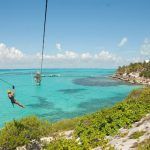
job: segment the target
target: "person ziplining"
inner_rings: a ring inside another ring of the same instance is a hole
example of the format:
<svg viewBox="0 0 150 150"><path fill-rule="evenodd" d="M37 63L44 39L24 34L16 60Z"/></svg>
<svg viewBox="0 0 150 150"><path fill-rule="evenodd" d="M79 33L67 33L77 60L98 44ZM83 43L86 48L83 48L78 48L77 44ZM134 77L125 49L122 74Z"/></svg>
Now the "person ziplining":
<svg viewBox="0 0 150 150"><path fill-rule="evenodd" d="M23 108L25 108L23 105L18 102L15 98L15 86L13 85L9 82L5 80L0 78L1 81L10 86L12 86L12 90L7 90L7 93L8 97L10 100L14 108L14 104L15 104Z"/></svg>
<svg viewBox="0 0 150 150"><path fill-rule="evenodd" d="M40 85L41 83L41 74L38 70L38 73L37 71L34 77L36 84L36 85Z"/></svg>
<svg viewBox="0 0 150 150"><path fill-rule="evenodd" d="M25 108L23 105L18 102L15 98L15 89L13 85L13 90L14 91L10 90L7 91L8 97L10 100L14 108L14 104L15 104L23 108Z"/></svg>

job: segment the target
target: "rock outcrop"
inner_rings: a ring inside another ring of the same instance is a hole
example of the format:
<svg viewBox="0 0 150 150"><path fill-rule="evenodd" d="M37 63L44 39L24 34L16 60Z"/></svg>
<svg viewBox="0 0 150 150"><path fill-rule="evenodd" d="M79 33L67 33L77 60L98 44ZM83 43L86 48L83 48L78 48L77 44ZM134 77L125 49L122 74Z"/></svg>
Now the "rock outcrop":
<svg viewBox="0 0 150 150"><path fill-rule="evenodd" d="M134 123L130 129L125 129L121 128L119 132L119 134L114 137L110 137L110 141L109 144L113 146L115 149L116 150L129 150L133 149L132 150L136 149L137 145L148 139L150 139L150 114L147 115L147 116L143 118L139 121Z"/></svg>

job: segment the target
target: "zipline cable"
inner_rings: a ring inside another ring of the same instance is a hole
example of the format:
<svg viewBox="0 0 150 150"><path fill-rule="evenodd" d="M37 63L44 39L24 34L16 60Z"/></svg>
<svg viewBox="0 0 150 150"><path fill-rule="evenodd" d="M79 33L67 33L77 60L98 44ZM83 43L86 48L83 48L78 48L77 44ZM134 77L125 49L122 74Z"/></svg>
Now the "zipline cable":
<svg viewBox="0 0 150 150"><path fill-rule="evenodd" d="M14 89L15 89L15 86L9 82L5 80L0 78L0 80L9 85Z"/></svg>
<svg viewBox="0 0 150 150"><path fill-rule="evenodd" d="M45 43L45 36L46 24L47 16L47 12L48 0L46 0L45 9L44 25L43 36L42 43L42 52L41 65L40 73L42 74L43 64L44 53Z"/></svg>

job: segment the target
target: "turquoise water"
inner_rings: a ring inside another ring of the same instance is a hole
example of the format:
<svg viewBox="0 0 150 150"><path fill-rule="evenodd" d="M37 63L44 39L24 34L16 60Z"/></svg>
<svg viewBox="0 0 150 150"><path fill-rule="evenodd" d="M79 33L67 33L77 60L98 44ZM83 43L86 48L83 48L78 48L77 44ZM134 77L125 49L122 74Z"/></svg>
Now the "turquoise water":
<svg viewBox="0 0 150 150"><path fill-rule="evenodd" d="M93 112L99 109L111 106L125 98L131 90L138 87L123 82L110 79L108 76L114 73L116 69L46 69L43 71L45 76L52 74L56 74L60 77L43 77L42 84L41 86L35 86L33 78L33 74L36 70L0 70L0 78L10 82L16 86L16 99L27 108L23 109L17 106L13 108L7 96L6 90L10 88L9 85L1 81L0 82L0 126L3 126L5 122L20 118L29 115L36 115L42 118L47 119L51 121L55 121L67 118L70 118Z"/></svg>

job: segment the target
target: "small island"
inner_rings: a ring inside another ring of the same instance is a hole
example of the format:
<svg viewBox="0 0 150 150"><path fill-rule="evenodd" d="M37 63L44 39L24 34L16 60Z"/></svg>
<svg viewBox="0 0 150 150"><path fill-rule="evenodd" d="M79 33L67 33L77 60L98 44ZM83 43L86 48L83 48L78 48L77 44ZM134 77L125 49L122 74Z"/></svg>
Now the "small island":
<svg viewBox="0 0 150 150"><path fill-rule="evenodd" d="M150 61L143 61L145 62L131 63L129 65L125 66L119 67L116 72L112 77L112 78L121 80L134 84L149 85L150 85Z"/></svg>

